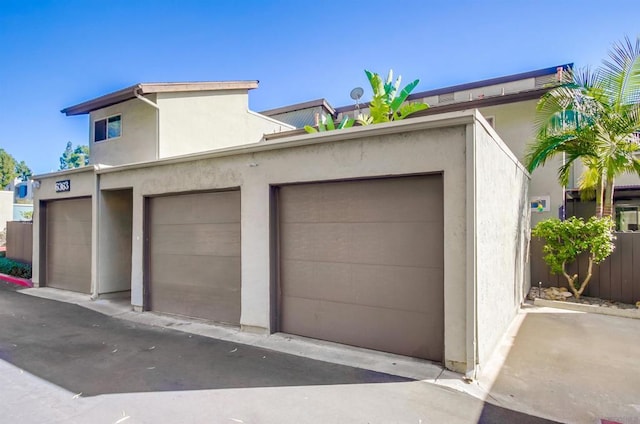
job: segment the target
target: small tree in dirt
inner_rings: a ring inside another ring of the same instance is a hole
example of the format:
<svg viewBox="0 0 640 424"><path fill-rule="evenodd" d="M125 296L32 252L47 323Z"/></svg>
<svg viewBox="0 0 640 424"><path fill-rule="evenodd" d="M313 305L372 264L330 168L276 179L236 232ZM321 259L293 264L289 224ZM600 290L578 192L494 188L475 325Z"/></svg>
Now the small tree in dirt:
<svg viewBox="0 0 640 424"><path fill-rule="evenodd" d="M532 230L532 235L546 241L543 249L545 262L549 265L553 274L562 273L566 279L570 289L578 300L582 295L592 276L593 263L598 264L608 257L614 250L614 239L613 230L615 225L610 217L599 218L593 217L586 222L581 218L572 217L562 222L556 218L539 222ZM585 251L588 255L588 265L587 274L581 283L578 279L578 274L571 275L567 273L566 266L576 261L577 257Z"/></svg>

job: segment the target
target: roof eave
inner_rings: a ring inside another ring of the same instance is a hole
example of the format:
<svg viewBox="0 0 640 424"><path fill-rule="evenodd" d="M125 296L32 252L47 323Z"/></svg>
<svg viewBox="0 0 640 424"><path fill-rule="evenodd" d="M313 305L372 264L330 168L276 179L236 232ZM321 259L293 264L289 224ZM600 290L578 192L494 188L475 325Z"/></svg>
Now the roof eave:
<svg viewBox="0 0 640 424"><path fill-rule="evenodd" d="M61 110L67 116L81 115L135 98L134 91L139 90L139 94L146 94L176 92L211 91L234 90L250 90L258 87L259 81L255 80L248 81L197 82L179 83L141 83L123 89Z"/></svg>

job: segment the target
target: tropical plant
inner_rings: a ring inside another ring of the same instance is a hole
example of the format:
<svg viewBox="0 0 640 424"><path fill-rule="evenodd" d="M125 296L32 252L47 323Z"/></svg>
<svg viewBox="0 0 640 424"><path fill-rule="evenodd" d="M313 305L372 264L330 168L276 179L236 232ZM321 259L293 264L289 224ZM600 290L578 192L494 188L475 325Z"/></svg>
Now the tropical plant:
<svg viewBox="0 0 640 424"><path fill-rule="evenodd" d="M348 128L354 126L355 120L346 116L344 116L340 123L336 127L332 116L328 114L323 114L318 125L317 129L311 126L307 125L304 128L307 133L313 133L329 131L333 130L340 129Z"/></svg>
<svg viewBox="0 0 640 424"><path fill-rule="evenodd" d="M405 103L409 95L418 84L419 80L417 79L408 84L398 93L401 81L401 75L393 82L393 70L389 71L386 83L379 74L364 70L373 91L373 97L369 104L369 115L360 114L357 118L357 122L362 125L367 125L399 120L403 119L414 113L429 108L427 104L419 102Z"/></svg>
<svg viewBox="0 0 640 424"><path fill-rule="evenodd" d="M609 60L605 60L595 72L587 69L577 73L570 69L563 73L561 84L547 92L538 103L536 118L537 133L535 142L528 147L525 162L530 173L548 160L560 154L565 154L565 160L558 172L560 184L567 186L573 163L581 163L586 167L578 183L583 194L595 193L596 203L596 216L612 216L615 178L624 173L635 173L640 175L640 160L635 156L640 148L640 37L633 43L627 36L624 41L615 43L609 53Z"/></svg>
<svg viewBox="0 0 640 424"><path fill-rule="evenodd" d="M532 236L543 239L545 243L543 249L544 259L554 274L561 273L566 279L569 287L578 300L592 278L593 263L598 264L608 257L614 250L613 240L616 238L613 234L614 223L610 217L592 217L586 222L581 218L572 217L564 221L555 218L539 222L532 230ZM578 279L578 274L570 275L567 271L567 266L575 261L585 251L588 256L588 265L587 272L581 283Z"/></svg>

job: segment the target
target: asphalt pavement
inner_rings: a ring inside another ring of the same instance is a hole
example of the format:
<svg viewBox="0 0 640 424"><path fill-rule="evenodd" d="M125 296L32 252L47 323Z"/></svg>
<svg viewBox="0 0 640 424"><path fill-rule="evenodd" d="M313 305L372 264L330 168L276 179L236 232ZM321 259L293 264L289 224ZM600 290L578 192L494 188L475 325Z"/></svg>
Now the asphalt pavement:
<svg viewBox="0 0 640 424"><path fill-rule="evenodd" d="M0 417L2 422L41 423L160 423L164 422L297 423L357 422L364 423L421 423L436 422L459 423L548 423L553 421L515 411L452 389L389 374L332 363L187 333L166 328L144 325L104 315L76 305L20 294L15 286L0 282Z"/></svg>

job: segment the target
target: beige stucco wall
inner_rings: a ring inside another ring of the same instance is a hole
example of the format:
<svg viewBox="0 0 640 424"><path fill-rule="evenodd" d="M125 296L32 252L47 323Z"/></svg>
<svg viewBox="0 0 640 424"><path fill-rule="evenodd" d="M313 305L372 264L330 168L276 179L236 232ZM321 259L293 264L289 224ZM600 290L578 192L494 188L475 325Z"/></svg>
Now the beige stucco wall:
<svg viewBox="0 0 640 424"><path fill-rule="evenodd" d="M472 158L475 175L474 193L475 261L478 363L482 365L488 360L495 347L515 316L525 294L528 259L526 253L529 231L529 209L527 192L529 180L528 173L494 131L481 120L481 125L476 126L474 159Z"/></svg>
<svg viewBox="0 0 640 424"><path fill-rule="evenodd" d="M481 114L486 117L494 117L495 130L520 162L524 163L527 145L535 139L535 118L537 99L528 101L520 102L488 107L480 109ZM563 190L557 179L557 171L562 162L562 158L558 157L551 160L544 166L533 171L529 188L529 197L550 196L551 203L549 212L532 212L531 221L533 225L542 220L558 216L558 212L563 203Z"/></svg>
<svg viewBox="0 0 640 424"><path fill-rule="evenodd" d="M98 271L97 280L97 288L98 294L100 294L131 290L131 257L132 241L131 236L132 214L132 190L119 190L117 191L101 191L99 195L98 240L100 254L97 258Z"/></svg>
<svg viewBox="0 0 640 424"><path fill-rule="evenodd" d="M89 145L90 149L90 164L97 164L116 165L154 160L157 158L157 109L138 99L134 99L94 111L90 113ZM94 122L118 114L122 115L121 122L122 128L121 137L102 141L97 143L93 142ZM151 101L155 101L155 94L145 96Z"/></svg>
<svg viewBox="0 0 640 424"><path fill-rule="evenodd" d="M465 263L467 215L465 157L467 124L474 121L471 115L455 114L437 118L430 117L417 119L402 124L394 123L321 134L296 136L283 141L255 146L245 153L240 149L209 158L183 162L171 161L153 167L105 170L100 175L102 190L133 186L132 304L141 307L143 300L143 197L187 191L221 189L240 186L241 193L242 275L241 324L245 327L269 331L271 324L270 186L287 183L435 172L442 172L444 184L445 282L445 359L450 368L466 371L467 306L466 299L467 284ZM380 134L391 130L396 134Z"/></svg>
<svg viewBox="0 0 640 424"><path fill-rule="evenodd" d="M92 196L92 248L91 281L92 293L96 293L97 262L96 258L97 246L97 200L95 195L97 180L93 165L81 168L33 177L34 181L38 182L40 186L34 190L33 238L32 282L36 288L40 285L42 260L40 251L44 252L44 237L41 238L40 230L44 227L41 221L41 202L49 200L83 197ZM55 183L62 180L71 180L71 191L56 193ZM45 277L42 275L43 282Z"/></svg>
<svg viewBox="0 0 640 424"><path fill-rule="evenodd" d="M38 204L43 200L93 195L93 214L92 294L104 291L105 268L117 266L119 259L108 251L112 245L101 239L101 234L113 232L128 219L112 220L104 197L93 194L98 184L101 190L131 189L131 253L130 281L132 306L143 306L144 197L173 193L237 188L241 189L241 218L242 266L241 323L246 329L272 331L272 312L271 186L290 183L442 172L444 188L444 216L445 366L461 372L471 371L476 360L474 335L478 334L479 359L483 361L512 316L523 291L517 287L523 278L515 261L522 260L521 235L515 227L523 213L518 207L526 180L516 162L493 131L482 128L482 120L472 111L431 116L392 123L317 134L295 136L268 143L257 143L242 147L143 164L100 169L57 173L37 178L42 185L36 192L34 223L34 283L38 283L39 270L37 256L39 221ZM69 178L73 189L68 193L54 193L55 181ZM485 209L484 197L496 195L497 203ZM507 306L505 311L495 307L496 302ZM480 231L478 238L474 238L474 231ZM122 287L129 281L124 276Z"/></svg>
<svg viewBox="0 0 640 424"><path fill-rule="evenodd" d="M263 134L277 132L293 128L287 125L248 110L248 96L246 90L224 90L212 92L178 92L157 94L157 103L160 109L160 132L159 157L163 158L229 147L243 144L260 142Z"/></svg>
<svg viewBox="0 0 640 424"><path fill-rule="evenodd" d="M13 209L14 191L0 191L0 231L3 231L6 227L6 223L9 221L13 221Z"/></svg>

